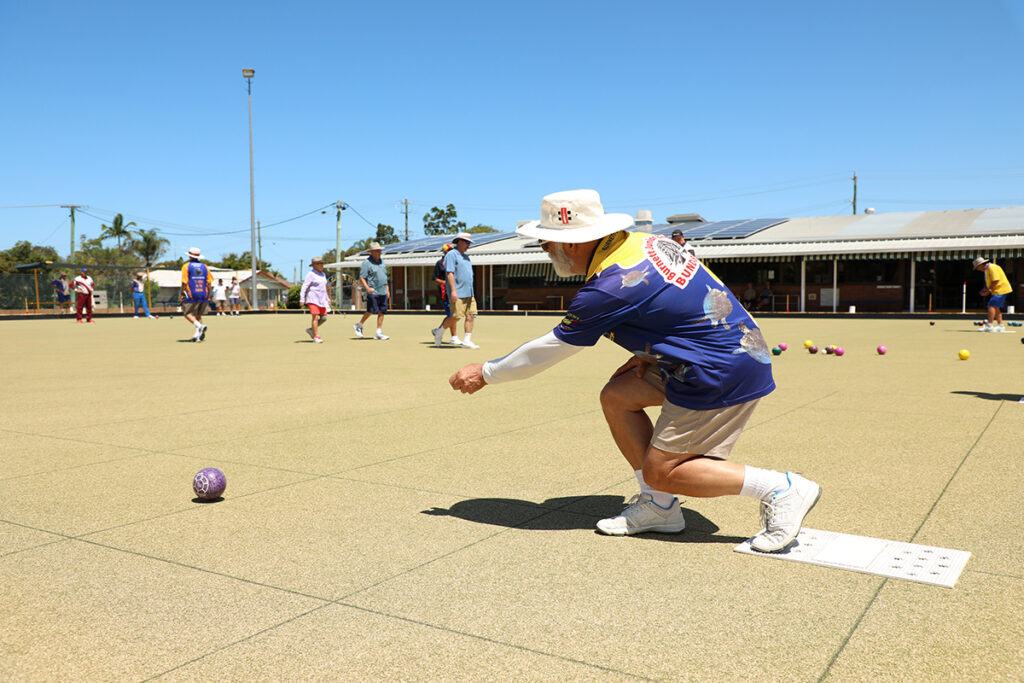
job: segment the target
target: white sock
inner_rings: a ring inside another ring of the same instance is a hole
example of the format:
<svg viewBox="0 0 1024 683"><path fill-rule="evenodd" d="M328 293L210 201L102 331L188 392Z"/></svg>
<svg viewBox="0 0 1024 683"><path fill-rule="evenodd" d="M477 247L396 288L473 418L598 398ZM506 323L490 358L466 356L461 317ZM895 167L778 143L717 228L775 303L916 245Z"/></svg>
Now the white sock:
<svg viewBox="0 0 1024 683"><path fill-rule="evenodd" d="M202 323L201 322L197 320L194 324L195 328L198 330L202 327Z"/></svg>
<svg viewBox="0 0 1024 683"><path fill-rule="evenodd" d="M465 333L464 337L464 341L468 344L471 340L471 334L473 333Z"/></svg>
<svg viewBox="0 0 1024 683"><path fill-rule="evenodd" d="M378 327L376 332L378 333L376 334L383 334L382 328Z"/></svg>
<svg viewBox="0 0 1024 683"><path fill-rule="evenodd" d="M641 493L650 495L655 503L661 508L666 509L670 507L675 498L674 494L659 491L650 487L645 481L643 477L642 470L635 470L634 472L640 487Z"/></svg>
<svg viewBox="0 0 1024 683"><path fill-rule="evenodd" d="M785 473L748 466L745 466L744 481L740 495L763 500L772 494L783 491L789 487L790 483Z"/></svg>

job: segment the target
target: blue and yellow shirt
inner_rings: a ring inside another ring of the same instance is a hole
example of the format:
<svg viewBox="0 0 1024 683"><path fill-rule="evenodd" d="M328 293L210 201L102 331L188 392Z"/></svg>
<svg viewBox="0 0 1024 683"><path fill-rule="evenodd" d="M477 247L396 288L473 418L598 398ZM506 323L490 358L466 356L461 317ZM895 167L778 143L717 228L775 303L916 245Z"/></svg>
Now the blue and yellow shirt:
<svg viewBox="0 0 1024 683"><path fill-rule="evenodd" d="M619 232L602 239L592 258L586 282L571 302L565 318L554 330L555 337L575 346L593 346L602 335L643 359L656 363L666 384L666 397L671 403L693 410L710 410L739 404L765 396L774 389L769 348L755 321L716 276L691 253L669 238L641 233Z"/></svg>
<svg viewBox="0 0 1024 683"><path fill-rule="evenodd" d="M185 302L204 302L209 300L210 286L213 281L213 276L205 264L195 260L191 260L182 266L182 286Z"/></svg>

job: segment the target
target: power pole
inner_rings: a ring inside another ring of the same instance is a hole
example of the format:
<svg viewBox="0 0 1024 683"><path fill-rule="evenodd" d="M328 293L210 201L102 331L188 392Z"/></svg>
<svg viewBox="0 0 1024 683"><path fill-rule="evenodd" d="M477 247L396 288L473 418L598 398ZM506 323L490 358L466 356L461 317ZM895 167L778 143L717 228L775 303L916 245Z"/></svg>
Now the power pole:
<svg viewBox="0 0 1024 683"><path fill-rule="evenodd" d="M409 241L408 217L409 213L409 199L402 199L403 203L405 220L405 241Z"/></svg>
<svg viewBox="0 0 1024 683"><path fill-rule="evenodd" d="M70 244L69 261L73 261L75 252L75 208L81 208L81 205L61 205L62 208L70 208Z"/></svg>
<svg viewBox="0 0 1024 683"><path fill-rule="evenodd" d="M857 215L857 181L858 179L855 170L851 179L853 182L852 215Z"/></svg>
<svg viewBox="0 0 1024 683"><path fill-rule="evenodd" d="M336 215L336 258L339 263L342 259L341 254L341 230L342 212L347 206L343 201L337 200L336 206L337 210ZM341 270L339 265L335 283L337 307L340 311L342 304L342 283Z"/></svg>

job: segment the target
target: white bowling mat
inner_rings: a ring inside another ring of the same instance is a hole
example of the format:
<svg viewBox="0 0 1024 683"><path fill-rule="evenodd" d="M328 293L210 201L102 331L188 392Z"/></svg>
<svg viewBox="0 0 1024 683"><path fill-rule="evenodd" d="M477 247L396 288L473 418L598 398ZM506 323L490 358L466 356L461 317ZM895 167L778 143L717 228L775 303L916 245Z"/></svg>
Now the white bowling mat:
<svg viewBox="0 0 1024 683"><path fill-rule="evenodd" d="M770 558L801 562L952 588L970 557L970 552L812 529L803 528L795 541L782 551L775 553L761 553L751 548L750 539L735 547L736 552Z"/></svg>

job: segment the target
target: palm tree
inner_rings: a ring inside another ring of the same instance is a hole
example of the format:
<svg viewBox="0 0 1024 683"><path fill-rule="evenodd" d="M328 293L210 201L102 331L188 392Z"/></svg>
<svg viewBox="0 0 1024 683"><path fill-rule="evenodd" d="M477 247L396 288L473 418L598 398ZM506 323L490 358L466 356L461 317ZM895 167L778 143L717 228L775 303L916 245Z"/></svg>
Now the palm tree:
<svg viewBox="0 0 1024 683"><path fill-rule="evenodd" d="M164 246L169 244L169 240L160 236L156 229L149 230L143 229L137 230L138 238L132 241L132 247L135 252L145 260L147 268L157 259L164 249Z"/></svg>
<svg viewBox="0 0 1024 683"><path fill-rule="evenodd" d="M135 222L124 223L123 215L119 213L114 217L112 226L102 225L101 239L112 238L116 239L119 253L122 251L122 239L130 240L132 233L128 228L130 226L136 226Z"/></svg>
<svg viewBox="0 0 1024 683"><path fill-rule="evenodd" d="M138 238L131 241L132 249L145 260L146 268L146 296L148 305L153 306L150 281L150 267L163 250L164 246L169 244L169 240L160 236L156 229L141 229L137 231Z"/></svg>

